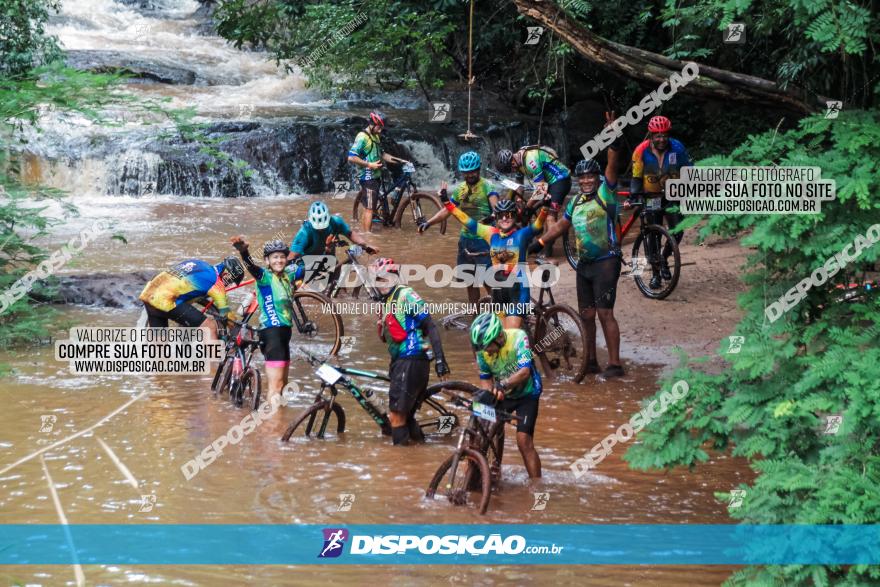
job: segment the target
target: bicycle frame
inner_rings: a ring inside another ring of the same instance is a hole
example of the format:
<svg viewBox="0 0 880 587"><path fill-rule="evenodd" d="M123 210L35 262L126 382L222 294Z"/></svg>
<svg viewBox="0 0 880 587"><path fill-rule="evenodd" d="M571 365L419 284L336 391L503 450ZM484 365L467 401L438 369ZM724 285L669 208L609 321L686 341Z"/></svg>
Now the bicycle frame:
<svg viewBox="0 0 880 587"><path fill-rule="evenodd" d="M385 190L385 174L380 175L381 187L377 195L381 204L384 217L383 222L386 226L391 226L400 206L404 199L404 193L407 188L411 188L414 193L418 188L412 180L412 172L404 171L402 175L390 185L392 186ZM400 189L401 195L394 203L393 208L389 208L388 196L394 191Z"/></svg>
<svg viewBox="0 0 880 587"><path fill-rule="evenodd" d="M449 486L454 488L455 476L464 448L473 448L486 455L495 437L502 431L505 424L516 420L516 416L507 412L495 408L496 420L487 426L473 410L473 403L460 397L453 398L454 403L463 406L467 405L471 411L467 426L463 427L456 446L456 452L451 465L450 472Z"/></svg>
<svg viewBox="0 0 880 587"><path fill-rule="evenodd" d="M327 411L331 410L339 393L337 387L341 386L355 399L360 406L379 426L383 433L391 434L391 426L387 413L369 399L373 395L373 391L369 389L363 389L347 376L363 377L382 381L390 382L390 378L383 374L359 369L342 367L332 367L308 352L300 349L306 357L309 363L320 368L324 366L330 367L340 376L331 383L319 372L322 382L321 388L315 397L316 403L324 398L324 391L329 389L330 395L328 402ZM421 403L426 403L439 412L441 416L450 415L439 403L428 396L417 405L416 410L420 409ZM439 426L440 418L435 421L419 422L420 427L424 428L435 425ZM328 420L325 417L317 434L318 438L323 437Z"/></svg>

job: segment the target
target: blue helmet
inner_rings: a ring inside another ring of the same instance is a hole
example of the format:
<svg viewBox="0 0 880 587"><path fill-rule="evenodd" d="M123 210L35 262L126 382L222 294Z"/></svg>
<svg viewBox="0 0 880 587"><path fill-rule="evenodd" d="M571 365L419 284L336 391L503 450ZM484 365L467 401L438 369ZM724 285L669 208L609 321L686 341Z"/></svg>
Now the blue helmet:
<svg viewBox="0 0 880 587"><path fill-rule="evenodd" d="M474 151L468 151L461 155L458 162L458 170L461 172L467 172L476 170L481 167L481 159L478 153Z"/></svg>

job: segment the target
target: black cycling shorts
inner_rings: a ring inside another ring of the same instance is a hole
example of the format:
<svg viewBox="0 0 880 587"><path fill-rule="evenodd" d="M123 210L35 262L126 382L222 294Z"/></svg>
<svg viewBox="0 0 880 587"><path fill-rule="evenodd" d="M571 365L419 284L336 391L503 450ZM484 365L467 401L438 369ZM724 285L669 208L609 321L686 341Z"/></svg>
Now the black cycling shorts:
<svg viewBox="0 0 880 587"><path fill-rule="evenodd" d="M496 404L494 397L491 392L484 390L477 395L475 399L479 402L495 407L503 411L516 414L518 418L516 428L518 432L522 432L534 437L536 421L538 414L538 406L540 396L528 396L521 398L509 399L505 398L502 402Z"/></svg>
<svg viewBox="0 0 880 587"><path fill-rule="evenodd" d="M531 301L529 288L519 283L516 283L510 287L493 288L491 291L491 299L493 304L500 304L504 314L510 316L523 317L531 313Z"/></svg>
<svg viewBox="0 0 880 587"><path fill-rule="evenodd" d="M378 199L379 201L378 195L380 187L380 182L376 179L371 179L369 180L360 180L361 188L358 197L361 197L361 204L367 209L374 211L377 209Z"/></svg>
<svg viewBox="0 0 880 587"><path fill-rule="evenodd" d="M572 182L570 176L563 179L558 180L552 184L548 185L548 192L551 197L551 201L557 209L561 208L565 199L571 190Z"/></svg>
<svg viewBox="0 0 880 587"><path fill-rule="evenodd" d="M280 326L266 328L259 331L260 349L267 363L271 361L286 362L290 362L290 349L289 347L292 334L292 328L288 326ZM280 365L266 365L270 367L278 366Z"/></svg>
<svg viewBox="0 0 880 587"><path fill-rule="evenodd" d="M616 289L621 270L621 261L619 257L613 256L596 262L588 263L579 261L576 271L576 281L578 305L581 309L586 308L613 309L616 299Z"/></svg>
<svg viewBox="0 0 880 587"><path fill-rule="evenodd" d="M389 371L390 380L389 395L389 410L410 416L414 412L418 403L423 397L427 389L430 375L429 370L430 361L424 357L405 357L392 361Z"/></svg>
<svg viewBox="0 0 880 587"><path fill-rule="evenodd" d="M202 325L206 318L205 314L191 305L184 303L180 304L170 311L160 311L144 301L144 305L148 316L148 326L152 328L155 327L167 328L169 325L169 319L185 327L197 327Z"/></svg>

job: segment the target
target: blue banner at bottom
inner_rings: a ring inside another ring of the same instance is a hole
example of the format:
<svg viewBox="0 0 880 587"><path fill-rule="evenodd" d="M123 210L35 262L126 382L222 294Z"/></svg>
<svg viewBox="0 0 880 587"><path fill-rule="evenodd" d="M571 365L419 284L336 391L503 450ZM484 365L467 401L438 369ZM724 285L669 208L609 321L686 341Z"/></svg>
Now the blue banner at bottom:
<svg viewBox="0 0 880 587"><path fill-rule="evenodd" d="M880 564L880 525L417 525L152 525L25 525L0 525L0 565L93 564L134 565L182 565L429 564L652 565L843 564Z"/></svg>

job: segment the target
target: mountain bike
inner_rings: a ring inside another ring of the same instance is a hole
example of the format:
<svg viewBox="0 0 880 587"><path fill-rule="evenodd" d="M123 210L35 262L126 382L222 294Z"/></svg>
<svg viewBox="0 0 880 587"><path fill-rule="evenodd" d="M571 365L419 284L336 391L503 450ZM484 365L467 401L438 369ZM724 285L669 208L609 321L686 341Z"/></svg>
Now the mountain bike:
<svg viewBox="0 0 880 587"><path fill-rule="evenodd" d="M231 321L234 325L234 332L225 332L224 321L216 312L211 312L212 317L218 322L218 333L223 332L226 345L225 356L217 366L211 387L215 395L228 395L230 402L237 407L247 406L254 410L258 409L261 397L261 377L259 371L252 366L252 360L260 343L255 329L245 321Z"/></svg>
<svg viewBox="0 0 880 587"><path fill-rule="evenodd" d="M306 269L306 276L303 281L302 287L306 288L313 287L313 283L318 285L320 293L330 298L336 298L341 290L348 287L343 285L350 279L349 274L353 272L356 277L356 285L351 288L352 297L358 297L361 289L365 289L371 300L376 301L380 300L381 296L376 288L372 284L368 269L358 259L365 254L363 247L351 243L338 236L328 241L325 254L335 256L338 248L344 248L345 260L332 267L328 267L324 264L316 265Z"/></svg>
<svg viewBox="0 0 880 587"><path fill-rule="evenodd" d="M532 351L537 357L545 375L549 377L568 376L578 383L585 377L588 365L586 328L579 314L570 305L556 302L549 280L550 276L548 272L543 272L537 299L532 298L532 310L523 323L524 328L529 335ZM478 302L478 308L492 303L492 296L483 296ZM540 265L553 265L555 264L540 257L536 262Z"/></svg>
<svg viewBox="0 0 880 587"><path fill-rule="evenodd" d="M379 427L383 435L391 435L391 425L385 409L370 400L378 390L356 385L351 376L387 382L391 382L389 377L375 372L338 366L334 367L319 357L300 348L301 353L310 364L316 368L316 373L321 381L320 389L314 398L314 402L295 418L282 436L282 441L287 442L299 428L306 437L311 437L313 431L316 438L324 438L329 425L332 431L331 418L335 418L335 432L340 435L345 431L346 419L345 411L338 401L339 386L350 394ZM423 431L443 432L450 431L458 426L458 417L426 392L425 396L416 405L417 412L423 403L429 406L436 416L417 422Z"/></svg>
<svg viewBox="0 0 880 587"><path fill-rule="evenodd" d="M443 207L438 197L430 193L419 192L412 178L415 168L412 163L407 162L403 166L403 172L399 178L391 183L389 179L390 186L386 188L385 176L387 172L383 169L379 177L381 185L377 195L378 204L372 221L381 223L383 226L400 228L408 232L417 233L419 224L430 218ZM360 222L362 208L366 206L366 191L362 188L354 200L352 216L355 221ZM440 233L445 235L447 222L445 218L438 224Z"/></svg>
<svg viewBox="0 0 880 587"><path fill-rule="evenodd" d="M662 224L662 191L658 194L631 194L627 191L618 191L618 196L633 197L647 196L644 201L637 200L629 202L628 207L633 213L626 223L620 228L620 239L621 243L638 218L639 220L639 232L633 244L632 250L631 275L641 293L646 297L653 299L663 299L670 295L678 283L682 264L677 241ZM577 250L575 233L573 224L563 236L563 245L567 259L572 268L576 269L579 255ZM658 289L650 288L650 279L643 278L643 273L648 267L651 271L651 277L659 276L661 285ZM667 280L662 277L663 264L668 262L671 278ZM627 263L621 251L621 260L625 266Z"/></svg>
<svg viewBox="0 0 880 587"><path fill-rule="evenodd" d="M471 397L463 396L446 386L445 391L451 402L470 411L470 415L467 425L462 428L455 450L438 468L429 483L426 493L426 498L433 499L439 490L455 505L468 505L471 492L478 494L472 502L481 516L487 511L492 489L500 479L500 471L504 442L504 427L506 423L515 423L517 419L515 415L476 401Z"/></svg>

